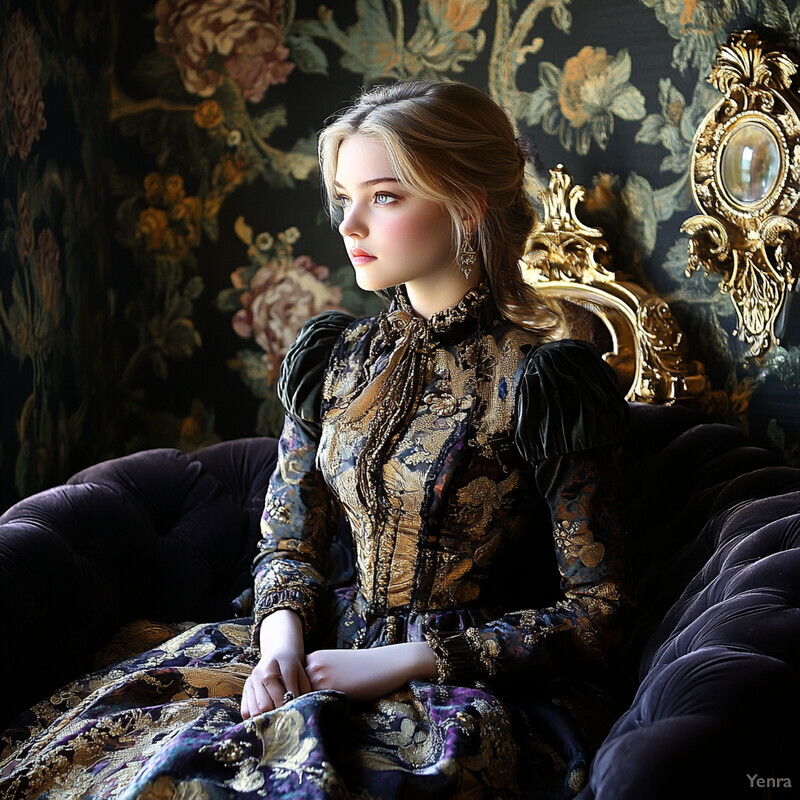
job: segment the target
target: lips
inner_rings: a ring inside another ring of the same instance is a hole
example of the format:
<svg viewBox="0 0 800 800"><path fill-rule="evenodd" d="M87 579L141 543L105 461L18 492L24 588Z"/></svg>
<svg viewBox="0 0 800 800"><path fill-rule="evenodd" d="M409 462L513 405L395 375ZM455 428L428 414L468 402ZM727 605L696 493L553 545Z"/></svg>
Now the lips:
<svg viewBox="0 0 800 800"><path fill-rule="evenodd" d="M348 251L352 263L356 266L363 265L375 260L376 257L366 251L359 248L353 248Z"/></svg>

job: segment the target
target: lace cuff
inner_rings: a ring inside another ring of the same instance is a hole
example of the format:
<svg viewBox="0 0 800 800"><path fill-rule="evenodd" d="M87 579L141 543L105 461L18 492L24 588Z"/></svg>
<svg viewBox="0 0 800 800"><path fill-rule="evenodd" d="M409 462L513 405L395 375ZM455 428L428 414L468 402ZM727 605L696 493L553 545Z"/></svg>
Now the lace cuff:
<svg viewBox="0 0 800 800"><path fill-rule="evenodd" d="M256 652L260 651L259 639L260 627L264 619L275 611L284 609L296 612L301 619L305 639L308 640L316 627L316 594L303 584L293 586L289 584L279 589L268 589L262 593L257 591L254 607L254 618L251 634L250 648Z"/></svg>

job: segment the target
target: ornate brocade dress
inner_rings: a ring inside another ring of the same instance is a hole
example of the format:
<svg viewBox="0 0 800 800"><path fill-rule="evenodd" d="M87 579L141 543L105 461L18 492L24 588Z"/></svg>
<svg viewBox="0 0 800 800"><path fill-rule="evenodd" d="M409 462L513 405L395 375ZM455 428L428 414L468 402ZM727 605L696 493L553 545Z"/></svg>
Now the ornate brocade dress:
<svg viewBox="0 0 800 800"><path fill-rule="evenodd" d="M194 627L152 650L76 682L36 707L14 729L31 734L27 740L6 739L0 767L0 795L5 798L94 798L218 800L222 798L571 797L584 785L590 760L612 719L606 696L588 680L601 674L604 659L618 641L626 605L618 519L614 507L614 451L624 431L628 411L611 370L589 344L567 340L538 346L532 334L501 319L487 289L472 289L459 304L424 321L412 311L402 288L388 310L362 321L331 311L306 323L284 363L279 389L287 414L262 519L263 535L253 569L255 579L254 618ZM350 703L340 691L317 691L301 696L280 709L243 721L238 711L243 682L257 660L258 627L265 616L282 607L301 615L308 652L323 647L364 648L409 641L427 641L436 656L436 682L417 681L372 703Z"/></svg>

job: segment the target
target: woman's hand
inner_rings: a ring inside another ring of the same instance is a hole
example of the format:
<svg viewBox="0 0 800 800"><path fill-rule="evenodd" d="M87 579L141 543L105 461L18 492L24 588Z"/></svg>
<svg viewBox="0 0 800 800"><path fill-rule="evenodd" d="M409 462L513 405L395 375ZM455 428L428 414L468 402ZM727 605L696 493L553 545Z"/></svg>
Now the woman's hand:
<svg viewBox="0 0 800 800"><path fill-rule="evenodd" d="M261 658L245 682L241 704L241 714L244 719L283 706L285 692L290 692L296 697L312 689L306 673L302 623L298 615L289 610L279 609L262 620L259 636Z"/></svg>
<svg viewBox="0 0 800 800"><path fill-rule="evenodd" d="M352 701L365 701L382 697L413 679L423 680L433 678L436 674L434 653L425 642L412 642L358 650L318 650L306 656L305 671L313 690L332 689L344 692Z"/></svg>

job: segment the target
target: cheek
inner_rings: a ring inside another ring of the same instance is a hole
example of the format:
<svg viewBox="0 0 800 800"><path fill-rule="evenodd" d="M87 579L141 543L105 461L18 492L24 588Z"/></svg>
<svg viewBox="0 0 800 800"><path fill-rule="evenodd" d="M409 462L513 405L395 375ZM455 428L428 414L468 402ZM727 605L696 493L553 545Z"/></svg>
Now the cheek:
<svg viewBox="0 0 800 800"><path fill-rule="evenodd" d="M405 242L417 240L421 235L425 235L425 228L424 221L416 218L398 217L387 222L384 228L385 235L391 239L400 242Z"/></svg>
<svg viewBox="0 0 800 800"><path fill-rule="evenodd" d="M418 215L391 220L384 229L385 234L396 242L410 247L441 250L449 251L451 244L450 221L435 213L430 214Z"/></svg>

